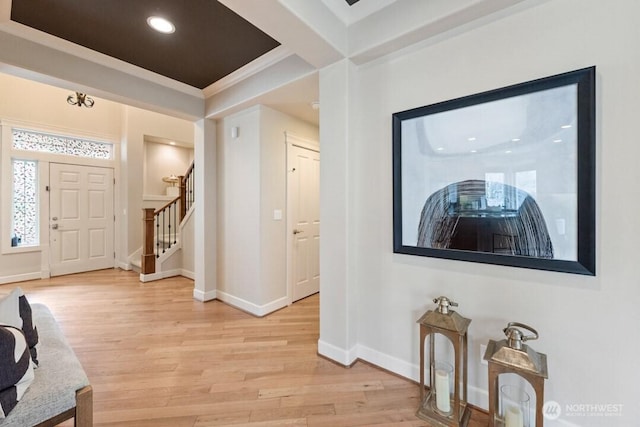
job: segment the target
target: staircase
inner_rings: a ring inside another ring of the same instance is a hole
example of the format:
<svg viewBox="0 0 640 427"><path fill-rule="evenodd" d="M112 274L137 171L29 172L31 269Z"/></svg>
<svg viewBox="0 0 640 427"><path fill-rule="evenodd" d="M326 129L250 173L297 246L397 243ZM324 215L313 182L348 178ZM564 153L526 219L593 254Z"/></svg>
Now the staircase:
<svg viewBox="0 0 640 427"><path fill-rule="evenodd" d="M182 231L193 210L194 204L194 164L192 163L184 176L180 176L180 195L159 209L147 208L143 210L143 245L140 251L140 280L144 282L156 280L181 274L181 269L175 266L181 264L182 260L170 262L172 257L176 258L176 252L182 248L182 241L181 237ZM135 260L131 263L135 266ZM134 259L138 256L136 252Z"/></svg>

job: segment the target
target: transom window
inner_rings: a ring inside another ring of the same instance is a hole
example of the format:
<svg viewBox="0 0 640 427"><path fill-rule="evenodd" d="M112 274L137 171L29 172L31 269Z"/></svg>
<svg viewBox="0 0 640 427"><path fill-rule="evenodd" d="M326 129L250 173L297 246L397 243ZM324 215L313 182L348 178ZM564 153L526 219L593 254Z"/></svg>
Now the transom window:
<svg viewBox="0 0 640 427"><path fill-rule="evenodd" d="M50 153L97 159L111 160L113 157L113 144L77 138L54 135L18 129L12 129L13 149Z"/></svg>

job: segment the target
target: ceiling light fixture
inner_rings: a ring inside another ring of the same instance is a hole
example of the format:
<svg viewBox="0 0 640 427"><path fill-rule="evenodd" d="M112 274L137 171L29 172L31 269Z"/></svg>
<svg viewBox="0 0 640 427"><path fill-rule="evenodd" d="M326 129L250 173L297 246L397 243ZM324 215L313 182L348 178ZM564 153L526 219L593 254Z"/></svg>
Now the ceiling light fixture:
<svg viewBox="0 0 640 427"><path fill-rule="evenodd" d="M157 16L151 16L147 18L147 22L150 27L159 32L166 34L171 34L175 32L175 28L174 24L165 18Z"/></svg>
<svg viewBox="0 0 640 427"><path fill-rule="evenodd" d="M70 105L76 105L80 107L84 106L88 108L92 108L95 102L92 98L83 93L75 92L75 98L73 94L68 96L67 101Z"/></svg>

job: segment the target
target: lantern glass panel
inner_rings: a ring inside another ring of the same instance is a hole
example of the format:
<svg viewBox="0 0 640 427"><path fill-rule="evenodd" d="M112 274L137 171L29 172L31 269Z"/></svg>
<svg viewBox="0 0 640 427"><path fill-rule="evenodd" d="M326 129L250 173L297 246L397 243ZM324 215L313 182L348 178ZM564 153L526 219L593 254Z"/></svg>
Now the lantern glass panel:
<svg viewBox="0 0 640 427"><path fill-rule="evenodd" d="M511 385L505 385L500 388L500 415L504 423L504 427L530 427L529 419L530 409L530 399L529 394L519 387Z"/></svg>

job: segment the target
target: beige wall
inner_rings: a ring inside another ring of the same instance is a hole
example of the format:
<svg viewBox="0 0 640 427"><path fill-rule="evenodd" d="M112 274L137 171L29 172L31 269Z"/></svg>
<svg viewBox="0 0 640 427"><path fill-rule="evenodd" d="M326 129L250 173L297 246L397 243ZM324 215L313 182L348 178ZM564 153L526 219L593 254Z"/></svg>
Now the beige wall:
<svg viewBox="0 0 640 427"><path fill-rule="evenodd" d="M121 252L127 256L142 246L142 219L143 197L144 167L144 142L145 136L158 137L177 141L194 142L194 127L192 122L167 116L133 107L125 107L123 117L123 147L122 168L123 182L127 184L123 192L123 199L128 207L126 212L122 211L126 219L123 223L122 233L127 237Z"/></svg>
<svg viewBox="0 0 640 427"><path fill-rule="evenodd" d="M640 37L635 16L640 16L640 3L634 0L607 2L575 0L553 0L439 42L417 45L361 67L351 67L352 82L348 71L324 70L321 76L321 104L335 106L337 113L321 113L321 144L323 148L322 186L338 183L342 175L347 176L342 189L336 185L323 199L323 268L345 270L333 281L324 276L321 286L321 352L340 354L347 360L359 357L416 380L419 362L417 318L432 306L431 299L444 294L460 303L459 312L472 320L469 332L470 401L487 408L487 367L481 364L480 344L503 337L502 328L510 321L525 322L540 331L540 340L529 343L535 350L548 354L549 369L545 398L563 405L601 403L623 404L623 417L566 417L556 424L547 420L544 425L633 426L640 415L638 407L638 342L628 336L640 324L637 238L640 234L640 222L634 212L640 208L636 187L640 179L640 146L636 143L640 63L640 56L631 43ZM597 71L597 276L593 277L405 255L393 254L391 117L392 113L594 65ZM348 219L345 231L330 220L334 214ZM345 92L332 89L340 83L350 87L347 107L344 102ZM345 120L351 128L345 131ZM352 298L332 298L347 295Z"/></svg>
<svg viewBox="0 0 640 427"><path fill-rule="evenodd" d="M158 142L144 141L144 186L143 191L144 195L166 195L166 188L171 186L162 180L165 177L172 175L180 176L185 174L193 160L193 149L176 145L174 146Z"/></svg>
<svg viewBox="0 0 640 427"><path fill-rule="evenodd" d="M264 106L257 106L225 118L218 131L218 164L219 220L218 253L218 297L255 314L262 315L286 305L286 155L285 130L310 140L318 141L318 131L316 127ZM273 220L274 210L282 210L283 220ZM230 138L232 127L239 127L238 138Z"/></svg>
<svg viewBox="0 0 640 427"><path fill-rule="evenodd" d="M90 109L77 107L67 104L66 99L73 92L0 73L0 119L28 128L44 129L48 131L110 140L119 146L120 159L116 159L117 167L115 203L119 237L115 240L120 244L116 249L119 265L125 266L129 255L141 246L141 216L143 185L143 143L145 136L172 139L178 141L192 142L194 131L192 122L142 110L97 98L94 107ZM48 262L48 252L35 252L22 254L0 255L0 283L5 278L11 280L39 273L43 268L42 263ZM6 238L6 232L0 229L0 238ZM6 214L3 210L0 215Z"/></svg>

